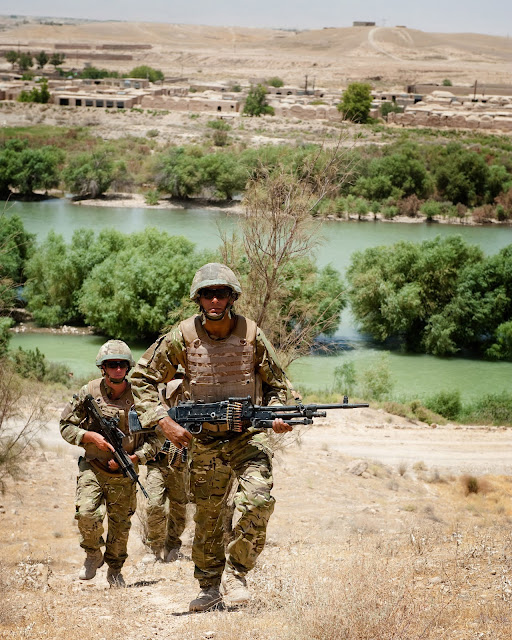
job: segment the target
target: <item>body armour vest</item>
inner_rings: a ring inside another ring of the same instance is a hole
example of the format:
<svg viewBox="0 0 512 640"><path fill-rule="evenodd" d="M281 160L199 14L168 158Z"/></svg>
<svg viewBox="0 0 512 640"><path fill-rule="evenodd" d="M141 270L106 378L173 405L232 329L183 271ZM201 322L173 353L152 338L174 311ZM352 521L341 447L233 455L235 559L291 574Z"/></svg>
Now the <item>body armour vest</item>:
<svg viewBox="0 0 512 640"><path fill-rule="evenodd" d="M102 413L107 417L119 417L119 422L118 427L125 435L122 441L123 449L130 455L135 451L136 437L129 432L127 418L128 412L133 403L133 397L129 387L118 399L114 400L110 399L107 394L104 385L102 387L102 378L88 382L87 388L88 392L92 395ZM86 459L96 462L104 471L108 471L107 461L113 458L112 452L101 450L91 444L84 445L86 453ZM120 469L117 474L122 473Z"/></svg>
<svg viewBox="0 0 512 640"><path fill-rule="evenodd" d="M225 400L230 397L242 397L251 396L254 403L261 403L261 381L255 370L256 366L256 338L257 326L255 322L239 315L236 316L236 324L232 333L226 339L216 340L209 337L202 324L200 315L198 315L181 322L180 327L186 346L186 376L184 384L191 400L195 401L214 402Z"/></svg>

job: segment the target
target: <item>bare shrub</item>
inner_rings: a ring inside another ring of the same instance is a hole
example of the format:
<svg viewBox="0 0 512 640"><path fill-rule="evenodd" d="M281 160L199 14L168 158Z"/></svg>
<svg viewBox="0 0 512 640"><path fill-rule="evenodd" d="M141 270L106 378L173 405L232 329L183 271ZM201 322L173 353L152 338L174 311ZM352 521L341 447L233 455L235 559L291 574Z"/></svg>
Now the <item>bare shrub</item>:
<svg viewBox="0 0 512 640"><path fill-rule="evenodd" d="M411 195L403 199L397 201L396 205L398 209L398 214L402 216L412 217L416 217L419 211L422 201L415 194L411 194Z"/></svg>
<svg viewBox="0 0 512 640"><path fill-rule="evenodd" d="M485 223L490 222L496 219L496 215L495 206L488 204L475 208L472 212L472 218L475 223Z"/></svg>
<svg viewBox="0 0 512 640"><path fill-rule="evenodd" d="M43 398L37 396L28 384L19 378L5 360L0 360L0 493L5 491L7 478L17 478L24 463L23 454L27 448L34 444L36 437L45 426L45 411L46 405Z"/></svg>

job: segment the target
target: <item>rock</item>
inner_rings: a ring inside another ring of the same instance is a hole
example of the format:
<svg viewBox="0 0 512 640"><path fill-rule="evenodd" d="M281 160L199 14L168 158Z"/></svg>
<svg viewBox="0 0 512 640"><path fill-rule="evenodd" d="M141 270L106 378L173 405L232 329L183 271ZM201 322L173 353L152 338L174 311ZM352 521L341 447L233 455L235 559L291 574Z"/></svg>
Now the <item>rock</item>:
<svg viewBox="0 0 512 640"><path fill-rule="evenodd" d="M368 463L363 460L356 460L347 466L347 470L350 474L361 476L368 468Z"/></svg>

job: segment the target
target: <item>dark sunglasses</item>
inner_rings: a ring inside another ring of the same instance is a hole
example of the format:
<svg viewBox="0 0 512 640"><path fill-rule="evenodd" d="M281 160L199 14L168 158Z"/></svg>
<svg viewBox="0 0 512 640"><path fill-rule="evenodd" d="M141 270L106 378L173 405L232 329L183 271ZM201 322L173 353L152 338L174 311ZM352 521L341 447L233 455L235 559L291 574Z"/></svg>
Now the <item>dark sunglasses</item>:
<svg viewBox="0 0 512 640"><path fill-rule="evenodd" d="M105 362L105 364L108 368L115 369L119 368L123 369L129 367L129 363L127 361L123 360L109 360Z"/></svg>
<svg viewBox="0 0 512 640"><path fill-rule="evenodd" d="M212 300L215 296L218 300L225 299L229 298L232 294L232 290L228 287L216 289L205 288L200 290L200 296L208 300Z"/></svg>

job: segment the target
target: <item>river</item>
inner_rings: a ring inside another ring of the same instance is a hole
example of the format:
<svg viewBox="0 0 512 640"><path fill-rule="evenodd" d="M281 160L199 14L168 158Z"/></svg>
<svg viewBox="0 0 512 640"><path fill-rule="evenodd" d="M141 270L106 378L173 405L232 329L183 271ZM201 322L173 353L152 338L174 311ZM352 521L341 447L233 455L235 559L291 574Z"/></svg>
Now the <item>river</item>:
<svg viewBox="0 0 512 640"><path fill-rule="evenodd" d="M370 366L383 354L387 356L393 380L393 396L402 398L423 397L444 389L458 389L464 399L468 400L486 392L508 391L512 374L512 363L495 363L459 358L439 358L423 355L406 355L384 351L358 332L349 311L344 313L336 336L346 348L340 355L309 356L293 363L290 374L296 382L312 389L326 389L332 385L334 368L343 362L354 360L358 372ZM75 229L86 227L97 230L111 226L127 234L152 226L173 234L185 235L200 248L215 248L220 242L219 230L228 231L236 228L237 217L218 210L192 209L155 209L77 206L64 199L53 199L36 203L13 202L5 206L6 215L19 215L28 232L35 233L40 242L50 230L56 230L69 242ZM401 240L419 242L440 235L460 235L468 242L479 245L488 256L512 243L512 227L483 227L420 223L348 222L326 221L321 228L322 241L316 252L317 261L321 266L330 263L344 274L354 251L378 245L388 245ZM49 359L66 363L76 375L85 375L93 372L92 362L103 339L99 336L85 336L18 333L13 336L12 347L39 348ZM145 345L134 344L133 349L137 357L143 352Z"/></svg>

